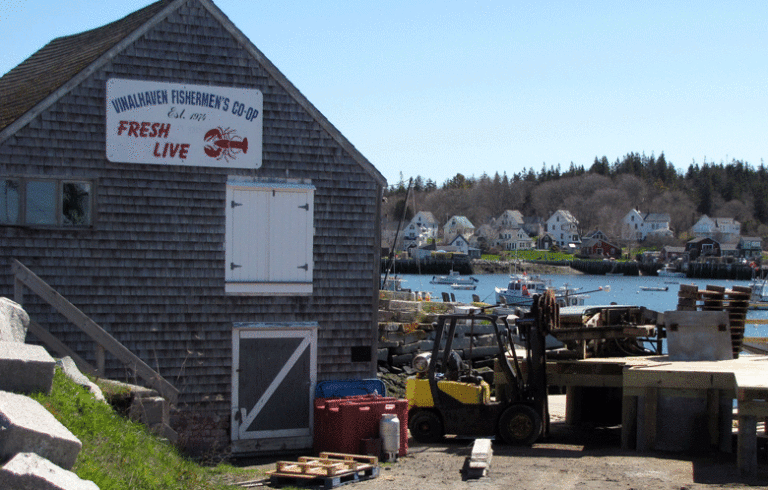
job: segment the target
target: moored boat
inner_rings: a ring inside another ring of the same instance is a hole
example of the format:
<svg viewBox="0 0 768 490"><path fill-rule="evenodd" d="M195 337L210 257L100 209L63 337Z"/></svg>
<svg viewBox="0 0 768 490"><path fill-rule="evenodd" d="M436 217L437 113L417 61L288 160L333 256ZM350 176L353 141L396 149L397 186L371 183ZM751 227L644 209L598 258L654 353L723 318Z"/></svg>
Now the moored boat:
<svg viewBox="0 0 768 490"><path fill-rule="evenodd" d="M451 284L451 288L455 290L475 290L477 286L477 285L473 283L471 284L459 284L453 283L455 284Z"/></svg>
<svg viewBox="0 0 768 490"><path fill-rule="evenodd" d="M750 282L751 293L750 304L750 309L768 309L768 279L761 279L757 278Z"/></svg>
<svg viewBox="0 0 768 490"><path fill-rule="evenodd" d="M513 274L506 289L499 288L495 288L497 303L515 307L529 308L532 304L534 295L538 294L542 294L548 289L554 290L556 302L562 307L584 305L586 299L591 297L584 292L566 286L555 288L547 284L544 280L537 276L528 276L525 274ZM602 287L597 291L603 291ZM607 286L605 290L611 290Z"/></svg>
<svg viewBox="0 0 768 490"><path fill-rule="evenodd" d="M402 283L405 282L401 277L397 276L381 276L380 290L395 291L400 291L409 292L412 290L404 288Z"/></svg>
<svg viewBox="0 0 768 490"><path fill-rule="evenodd" d="M479 281L472 276L462 276L458 271L451 270L448 275L440 276L433 276L430 282L432 284L442 284L449 285L453 286L454 284L459 285L473 285Z"/></svg>
<svg viewBox="0 0 768 490"><path fill-rule="evenodd" d="M506 289L499 288L495 288L496 296L496 302L500 304L504 304L512 306L517 306L530 307L533 302L533 296L536 294L543 294L547 288L546 282L538 276L529 276L526 274L512 274Z"/></svg>
<svg viewBox="0 0 768 490"><path fill-rule="evenodd" d="M640 286L639 289L645 291L668 291L668 286L663 287L653 286Z"/></svg>
<svg viewBox="0 0 768 490"><path fill-rule="evenodd" d="M667 264L662 268L657 271L657 275L663 277L669 277L682 278L686 277L686 273L675 270L671 265Z"/></svg>

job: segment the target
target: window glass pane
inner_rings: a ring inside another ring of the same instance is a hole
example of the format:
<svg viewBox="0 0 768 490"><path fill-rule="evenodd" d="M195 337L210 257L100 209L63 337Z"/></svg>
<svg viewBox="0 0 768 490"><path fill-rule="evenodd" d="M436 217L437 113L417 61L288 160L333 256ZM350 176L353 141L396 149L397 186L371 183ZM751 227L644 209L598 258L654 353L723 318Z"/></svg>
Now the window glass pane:
<svg viewBox="0 0 768 490"><path fill-rule="evenodd" d="M28 181L26 189L26 223L32 225L56 225L56 182L48 181Z"/></svg>
<svg viewBox="0 0 768 490"><path fill-rule="evenodd" d="M14 224L18 223L19 215L19 182L16 180L5 179L0 181L0 223L5 224Z"/></svg>
<svg viewBox="0 0 768 490"><path fill-rule="evenodd" d="M64 182L62 188L62 209L63 219L62 224L66 226L82 226L90 224L91 214L90 183L86 182Z"/></svg>

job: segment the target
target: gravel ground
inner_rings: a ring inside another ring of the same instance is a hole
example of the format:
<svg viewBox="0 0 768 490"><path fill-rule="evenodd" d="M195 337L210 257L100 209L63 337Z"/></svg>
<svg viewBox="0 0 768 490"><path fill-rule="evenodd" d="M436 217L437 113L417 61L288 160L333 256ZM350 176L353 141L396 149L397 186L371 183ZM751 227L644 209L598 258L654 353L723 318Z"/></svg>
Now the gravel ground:
<svg viewBox="0 0 768 490"><path fill-rule="evenodd" d="M465 479L462 469L472 449L473 440L448 437L439 444L421 444L409 439L409 454L393 463L383 463L379 477L343 486L352 490L386 490L487 489L526 490L568 489L685 490L735 488L768 488L768 459L764 450L759 453L759 469L757 475L747 478L738 475L734 454L713 453L692 455L676 453L621 451L620 446L620 428L597 429L571 427L564 423L564 396L550 396L551 432L548 438L530 447L509 446L494 443L492 460L486 476L478 479ZM248 462L246 467L263 471L275 469L274 459ZM297 460L292 456L283 456L282 460ZM270 487L267 479L264 486Z"/></svg>

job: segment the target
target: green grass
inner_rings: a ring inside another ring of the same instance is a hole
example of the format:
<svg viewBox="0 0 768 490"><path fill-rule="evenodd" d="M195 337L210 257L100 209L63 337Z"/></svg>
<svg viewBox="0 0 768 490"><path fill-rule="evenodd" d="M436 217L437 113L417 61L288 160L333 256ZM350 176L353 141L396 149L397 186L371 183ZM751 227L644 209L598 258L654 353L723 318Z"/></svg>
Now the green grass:
<svg viewBox="0 0 768 490"><path fill-rule="evenodd" d="M572 255L560 252L555 252L543 250L524 250L526 251L510 252L504 252L501 256L497 255L482 255L482 260L495 261L503 260L510 261L518 260L533 261L543 260L552 261L558 261L565 260L572 261L575 257Z"/></svg>
<svg viewBox="0 0 768 490"><path fill-rule="evenodd" d="M116 412L108 405L97 401L83 388L75 384L57 368L51 395L37 394L31 396L47 409L82 442L83 447L72 470L81 478L95 482L101 490L156 490L196 489L213 490L240 488L225 484L238 469L222 464L215 467L202 466L184 457L168 442L151 434L144 425L130 421ZM262 475L252 474L249 478L256 479Z"/></svg>

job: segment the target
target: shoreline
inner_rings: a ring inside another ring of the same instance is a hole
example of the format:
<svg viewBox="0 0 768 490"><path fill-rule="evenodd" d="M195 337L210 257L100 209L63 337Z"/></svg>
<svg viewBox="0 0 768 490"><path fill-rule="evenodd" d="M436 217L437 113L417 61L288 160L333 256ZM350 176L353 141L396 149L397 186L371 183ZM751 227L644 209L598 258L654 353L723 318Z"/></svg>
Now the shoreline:
<svg viewBox="0 0 768 490"><path fill-rule="evenodd" d="M584 275L584 273L572 268L569 266L562 266L546 264L540 264L533 262L520 261L515 268L514 263L510 262L479 260L474 260L471 262L472 274L497 274L510 273L513 267L520 273L524 272L528 274L572 275Z"/></svg>

